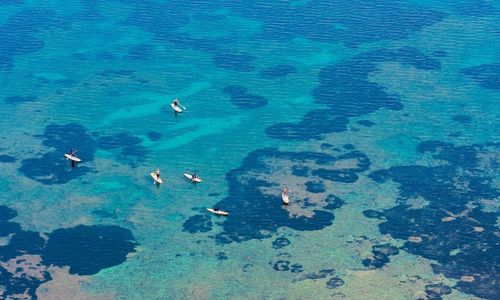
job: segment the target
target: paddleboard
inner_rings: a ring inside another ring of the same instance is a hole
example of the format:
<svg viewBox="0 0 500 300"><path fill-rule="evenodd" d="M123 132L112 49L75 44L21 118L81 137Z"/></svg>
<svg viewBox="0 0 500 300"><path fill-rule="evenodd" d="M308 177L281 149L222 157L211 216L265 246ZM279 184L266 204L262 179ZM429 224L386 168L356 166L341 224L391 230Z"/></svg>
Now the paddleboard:
<svg viewBox="0 0 500 300"><path fill-rule="evenodd" d="M226 216L227 216L230 214L227 212L219 210L215 210L212 208L207 208L207 211L211 212L217 215Z"/></svg>
<svg viewBox="0 0 500 300"><path fill-rule="evenodd" d="M193 180L192 177L192 175L185 173L184 172L184 176L190 180L195 183L200 183L202 180L199 178L198 177Z"/></svg>
<svg viewBox="0 0 500 300"><path fill-rule="evenodd" d="M68 154L64 154L64 155L66 158L71 160L75 162L81 162L81 159L78 158L74 156Z"/></svg>
<svg viewBox="0 0 500 300"><path fill-rule="evenodd" d="M283 192L281 195L282 196L282 200L285 205L289 204L289 198L287 194L286 196Z"/></svg>
<svg viewBox="0 0 500 300"><path fill-rule="evenodd" d="M181 108L177 106L172 103L171 102L171 106L174 111L178 113L181 113L182 111L182 109Z"/></svg>
<svg viewBox="0 0 500 300"><path fill-rule="evenodd" d="M163 181L160 177L160 179L158 179L156 174L153 172L151 173L150 174L152 178L153 178L156 183L161 184L163 183Z"/></svg>

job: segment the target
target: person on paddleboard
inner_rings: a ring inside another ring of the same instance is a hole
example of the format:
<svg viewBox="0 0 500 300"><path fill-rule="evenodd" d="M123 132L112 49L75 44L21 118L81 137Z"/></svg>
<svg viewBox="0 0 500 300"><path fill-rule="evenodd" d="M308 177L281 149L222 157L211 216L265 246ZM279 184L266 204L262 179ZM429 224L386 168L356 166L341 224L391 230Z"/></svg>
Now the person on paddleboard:
<svg viewBox="0 0 500 300"><path fill-rule="evenodd" d="M174 106L179 107L185 110L187 108L185 107L179 102L178 98L175 98L172 103Z"/></svg>
<svg viewBox="0 0 500 300"><path fill-rule="evenodd" d="M289 190L286 186L283 191L283 195L288 195Z"/></svg>
<svg viewBox="0 0 500 300"><path fill-rule="evenodd" d="M161 179L160 178L160 170L158 167L155 172L156 176L157 176L157 180Z"/></svg>
<svg viewBox="0 0 500 300"><path fill-rule="evenodd" d="M197 174L195 173L193 174L192 175L191 181L192 179L193 181L198 178Z"/></svg>
<svg viewBox="0 0 500 300"><path fill-rule="evenodd" d="M75 156L73 155L78 151L75 149L71 148L69 155L71 156Z"/></svg>

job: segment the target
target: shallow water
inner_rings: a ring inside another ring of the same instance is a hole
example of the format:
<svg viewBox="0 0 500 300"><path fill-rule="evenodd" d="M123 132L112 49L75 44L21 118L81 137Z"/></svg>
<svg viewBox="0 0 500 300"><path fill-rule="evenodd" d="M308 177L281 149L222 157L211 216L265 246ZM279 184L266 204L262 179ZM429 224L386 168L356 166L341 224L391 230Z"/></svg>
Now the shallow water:
<svg viewBox="0 0 500 300"><path fill-rule="evenodd" d="M0 2L0 297L24 296L43 299L204 299L223 298L454 299L499 299L499 143L499 45L499 4L493 1L322 1L13 1ZM74 168L62 156L74 147L83 162ZM157 188L148 174L159 166L165 183ZM176 96L187 109L176 116L168 104ZM292 204L281 206L280 190L288 185ZM204 181L195 186L181 175L195 171ZM229 212L227 219L209 214L206 207L218 207Z"/></svg>

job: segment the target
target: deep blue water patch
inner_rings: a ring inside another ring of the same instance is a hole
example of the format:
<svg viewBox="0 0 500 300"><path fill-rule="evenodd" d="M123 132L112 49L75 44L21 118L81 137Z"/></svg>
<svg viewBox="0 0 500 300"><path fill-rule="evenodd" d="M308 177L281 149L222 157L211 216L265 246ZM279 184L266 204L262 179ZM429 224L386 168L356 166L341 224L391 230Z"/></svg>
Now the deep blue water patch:
<svg viewBox="0 0 500 300"><path fill-rule="evenodd" d="M35 96L10 96L5 98L5 102L9 104L16 104L28 102L33 102L37 100L37 97Z"/></svg>
<svg viewBox="0 0 500 300"><path fill-rule="evenodd" d="M109 78L118 77L134 77L136 71L123 69L112 70L114 69L110 69L108 70L102 71L97 73L98 75Z"/></svg>
<svg viewBox="0 0 500 300"><path fill-rule="evenodd" d="M201 214L203 215L197 215L193 216L186 220L183 224L183 230L189 232L189 233L206 232L210 231L212 228L212 223L210 217L205 214Z"/></svg>
<svg viewBox="0 0 500 300"><path fill-rule="evenodd" d="M23 4L24 2L24 0L1 0L0 2L0 6L3 5L16 5Z"/></svg>
<svg viewBox="0 0 500 300"><path fill-rule="evenodd" d="M297 71L295 67L291 65L288 65L284 64L282 65L278 65L265 69L260 72L261 77L265 78L266 79L274 79L284 77L293 74L297 73Z"/></svg>
<svg viewBox="0 0 500 300"><path fill-rule="evenodd" d="M17 216L17 212L4 205L0 205L0 236L4 237L5 236L11 235L8 245L0 246L0 261L5 262L18 256L25 254L36 254L40 252L45 242L38 233L30 231L23 231L19 223L8 221ZM5 278L10 276L3 271L1 277ZM0 283L4 284L1 280ZM12 280L11 278L7 282Z"/></svg>
<svg viewBox="0 0 500 300"><path fill-rule="evenodd" d="M127 229L116 226L99 225L95 226L79 226L71 228L59 229L47 234L47 240L37 232L22 230L20 224L9 220L17 216L17 212L4 205L0 205L0 236L12 235L7 245L0 246L0 261L5 263L10 260L15 260L18 265L28 258L20 256L25 255L41 256L42 264L31 265L28 271L18 267L13 274L0 265L0 283L3 288L3 296L7 298L16 294L22 294L26 292L32 299L36 299L36 289L41 284L52 279L50 274L45 271L48 266L53 265L62 267L69 266L71 274L90 275L95 274L101 270L124 262L128 253L133 252L137 244L131 232ZM36 276L30 275L35 267L39 270Z"/></svg>
<svg viewBox="0 0 500 300"><path fill-rule="evenodd" d="M293 166L291 171L292 173L292 175L302 177L308 177L310 172L310 170L308 167L302 166Z"/></svg>
<svg viewBox="0 0 500 300"><path fill-rule="evenodd" d="M152 131L151 131L147 133L148 138L152 141L156 141L160 140L160 139L162 136L162 134L158 132Z"/></svg>
<svg viewBox="0 0 500 300"><path fill-rule="evenodd" d="M283 260L277 260L273 265L273 269L280 272L289 271L293 273L299 273L303 272L303 266L300 264L293 264L289 261Z"/></svg>
<svg viewBox="0 0 500 300"><path fill-rule="evenodd" d="M357 123L366 127L373 127L371 126L375 125L375 123L369 120L361 120L357 122Z"/></svg>
<svg viewBox="0 0 500 300"><path fill-rule="evenodd" d="M306 190L311 193L322 193L326 191L326 189L324 183L321 181L309 181L307 182L306 183Z"/></svg>
<svg viewBox="0 0 500 300"><path fill-rule="evenodd" d="M287 238L283 237L279 237L275 240L274 240L272 244L274 249L280 249L289 246L291 243Z"/></svg>
<svg viewBox="0 0 500 300"><path fill-rule="evenodd" d="M49 273L45 271L36 274L41 277L32 277L22 272L24 270L17 270L13 273L9 272L8 270L1 266L0 267L0 283L2 286L2 297L6 297L6 299L22 299L20 298L16 298L20 295L28 295L32 299L37 299L36 291L39 286L43 283L51 280L52 279ZM22 263L25 259L17 259L17 264ZM42 265L38 264L36 267L40 267ZM19 276L20 273L23 276Z"/></svg>
<svg viewBox="0 0 500 300"><path fill-rule="evenodd" d="M324 109L318 109L316 110L312 110L306 113L302 121L296 124L294 123L278 123L266 128L266 134L271 137L276 139L295 140L301 140L320 139L324 133L342 132L347 130L348 118L336 116L332 111Z"/></svg>
<svg viewBox="0 0 500 300"><path fill-rule="evenodd" d="M399 255L399 249L393 245L387 244L376 245L372 246L372 257L363 260L362 263L364 266L374 268L380 268L390 262L389 256Z"/></svg>
<svg viewBox="0 0 500 300"><path fill-rule="evenodd" d="M327 288L332 289L338 288L339 287L345 284L344 280L338 277L332 277L326 284Z"/></svg>
<svg viewBox="0 0 500 300"><path fill-rule="evenodd" d="M399 49L397 55L396 60L403 64L413 66L418 69L423 70L441 70L441 62L437 59L426 55L421 52L416 48L412 47L404 47Z"/></svg>
<svg viewBox="0 0 500 300"><path fill-rule="evenodd" d="M485 0L462 0L454 2L454 6L459 14L471 17L482 17L490 15L495 12L495 8L493 4L494 2L489 1Z"/></svg>
<svg viewBox="0 0 500 300"><path fill-rule="evenodd" d="M240 72L249 72L254 70L254 67L252 63L255 57L249 54L245 53L217 53L213 56L213 60L216 66L227 69Z"/></svg>
<svg viewBox="0 0 500 300"><path fill-rule="evenodd" d="M88 226L80 225L72 228L62 229L58 229L49 234L49 239L45 248L42 253L43 261L47 264L52 264L58 266L69 266L69 274L90 275L95 274L101 270L107 268L123 263L126 259L127 254L135 251L136 242L130 230L118 226L110 225L100 225Z"/></svg>
<svg viewBox="0 0 500 300"><path fill-rule="evenodd" d="M441 295L442 296L450 294L451 294L452 290L449 286L446 285L441 283L436 283L438 284L430 284L425 286L425 292L429 300L430 299L437 299L435 300L442 299Z"/></svg>
<svg viewBox="0 0 500 300"><path fill-rule="evenodd" d="M303 199L294 200L294 204L295 203L299 204L301 208L306 208L318 206L315 203L311 202L310 198L307 197Z"/></svg>
<svg viewBox="0 0 500 300"><path fill-rule="evenodd" d="M232 0L215 3L199 1L169 1L165 2L125 0L121 2L132 6L132 11L127 20L127 24L139 27L151 33L157 41L194 49L213 54L214 62L221 67L244 72L251 71L254 67L248 62L254 59L250 54L219 49L242 38L233 33L223 37L203 38L189 35L177 29L189 24L191 19L206 22L203 18L210 20L220 16L216 11L220 9L228 10L232 13L262 23L262 30L252 38L276 41L286 41L298 37L321 42L342 42L351 48L367 42L401 39L443 19L443 13L411 4L405 1L395 0L374 2L370 1L347 2L339 0L313 0L298 6L286 1L271 2L263 0L254 1L250 3Z"/></svg>
<svg viewBox="0 0 500 300"><path fill-rule="evenodd" d="M356 181L357 181L358 177L357 173L351 169L334 170L322 169L319 169L312 171L312 174L318 176L323 179L327 180L332 181L347 183L352 183Z"/></svg>
<svg viewBox="0 0 500 300"><path fill-rule="evenodd" d="M440 58L447 57L447 55L448 55L446 51L442 50L437 50L432 53L432 56L435 57Z"/></svg>
<svg viewBox="0 0 500 300"><path fill-rule="evenodd" d="M6 261L25 254L40 254L43 249L45 245L45 241L38 232L18 230L11 238L8 244L4 246L0 247L0 261Z"/></svg>
<svg viewBox="0 0 500 300"><path fill-rule="evenodd" d="M151 59L153 55L153 48L151 45L147 44L140 44L134 46L130 49L125 57L128 59L146 61Z"/></svg>
<svg viewBox="0 0 500 300"><path fill-rule="evenodd" d="M488 64L467 68L462 70L463 73L471 78L475 81L482 87L488 89L500 90L500 63L496 63L494 64Z"/></svg>
<svg viewBox="0 0 500 300"><path fill-rule="evenodd" d="M226 94L230 95L230 101L238 107L244 109L253 109L261 107L267 105L267 99L259 95L248 93L246 88L238 85L232 85L224 88L223 91Z"/></svg>
<svg viewBox="0 0 500 300"><path fill-rule="evenodd" d="M7 221L17 216L17 212L14 210L4 205L0 205L0 221Z"/></svg>
<svg viewBox="0 0 500 300"><path fill-rule="evenodd" d="M79 1L83 8L72 15L72 19L75 19L81 21L92 21L94 22L103 20L104 18L100 12L99 11L98 6L100 2L101 1L94 0L90 0L88 1Z"/></svg>
<svg viewBox="0 0 500 300"><path fill-rule="evenodd" d="M226 254L227 253L222 252L218 252L216 255L217 259L220 260L227 260L228 258Z"/></svg>
<svg viewBox="0 0 500 300"><path fill-rule="evenodd" d="M320 42L334 43L340 41L350 47L355 47L363 43L381 40L394 40L403 38L443 19L443 13L417 6L404 1L393 0L389 1L366 1L316 0L308 1L302 5L294 5L287 1L279 1L271 2L263 0L258 0L243 4L239 1L224 1L224 7L247 18L259 20L263 24L262 33L258 36L264 39L269 39L283 41L297 37L301 37Z"/></svg>
<svg viewBox="0 0 500 300"><path fill-rule="evenodd" d="M274 270L279 271L287 271L291 268L289 268L290 262L288 261L280 260L276 262L275 263L273 266Z"/></svg>
<svg viewBox="0 0 500 300"><path fill-rule="evenodd" d="M350 117L357 117L369 114L383 108L394 110L402 110L403 106L398 96L387 93L384 87L368 80L369 74L377 70L377 64L390 61L394 61L423 70L440 70L440 62L434 58L426 55L414 48L407 47L394 51L382 49L360 54L345 62L325 67L319 73L319 84L313 91L315 102L328 108L309 111L300 123L278 123L266 128L266 134L274 139L300 140L320 139L323 134L346 131Z"/></svg>
<svg viewBox="0 0 500 300"><path fill-rule="evenodd" d="M14 65L14 56L35 52L41 50L44 46L43 40L36 38L35 34L40 31L55 28L65 28L69 23L69 18L56 15L54 11L42 9L27 9L19 12L9 18L4 24L0 26L0 41L4 41L0 48L0 71L5 70L10 70Z"/></svg>
<svg viewBox="0 0 500 300"><path fill-rule="evenodd" d="M226 178L229 184L228 196L216 204L217 207L229 212L229 216L225 218L222 224L223 231L214 238L219 243L241 242L252 239L261 239L270 237L266 232L274 233L281 227L286 227L302 231L319 230L331 225L334 219L333 210L341 206L344 202L335 197L328 196L323 206L311 206L310 210L315 214L311 217L291 217L283 206L278 195L263 194L260 189L272 187L279 191L282 187L254 176L249 176L248 180L240 181L244 174L264 174L272 172L271 167L266 164L266 160L287 160L293 165L299 166L314 163L320 165L330 165L339 159L356 159L357 162L352 169L345 169L344 172L361 172L367 170L370 164L369 159L362 153L358 151L352 151L337 157L318 152L282 152L272 148L266 148L251 152L244 160L240 167L227 173ZM313 174L320 170L329 171L325 169L312 169ZM327 180L338 180L334 177ZM257 214L260 218L253 218Z"/></svg>
<svg viewBox="0 0 500 300"><path fill-rule="evenodd" d="M365 210L362 212L364 216L365 216L368 218L372 218L381 220L385 219L385 215L384 212L382 212L374 210L368 209L370 210Z"/></svg>
<svg viewBox="0 0 500 300"><path fill-rule="evenodd" d="M78 150L77 155L84 162L92 162L96 148L96 144L85 128L81 125L73 123L63 125L51 124L46 127L44 134L35 136L42 139L42 145L49 147L50 151L45 153L39 157L26 159L22 161L22 165L18 170L28 177L41 183L46 185L57 184L64 184L89 172L91 169L85 166L79 166L75 168L71 168L64 156L65 153L69 153L70 149L74 148Z"/></svg>
<svg viewBox="0 0 500 300"><path fill-rule="evenodd" d="M471 116L465 115L456 115L452 117L452 120L457 122L466 124L470 123L472 119Z"/></svg>
<svg viewBox="0 0 500 300"><path fill-rule="evenodd" d="M334 210L342 207L345 203L343 200L336 196L332 194L329 194L325 200L325 201L327 204L327 205L323 207L328 210Z"/></svg>
<svg viewBox="0 0 500 300"><path fill-rule="evenodd" d="M16 158L12 156L4 154L5 155L0 155L0 163L14 163L16 160Z"/></svg>
<svg viewBox="0 0 500 300"><path fill-rule="evenodd" d="M325 278L336 274L334 269L324 269L317 272L308 273L302 276L299 280L316 280Z"/></svg>
<svg viewBox="0 0 500 300"><path fill-rule="evenodd" d="M485 199L497 199L500 194L494 183L495 177L490 172L499 168L498 155L500 144L490 143L480 145L460 146L438 141L428 141L420 144L416 149L421 153L429 154L447 164L430 167L417 165L409 166L398 166L374 172L369 175L374 181L381 183L391 179L400 185L399 192L398 205L383 212L385 218L379 226L381 234L389 234L395 238L407 240L402 248L411 253L437 261L433 266L434 272L459 280L455 288L481 298L496 299L500 298L500 289L498 285L500 270L500 258L498 254L499 239L497 235L498 230L496 224L500 213L483 211L481 201ZM426 206L417 208L410 206L407 200L421 198L429 202ZM469 282L461 280L461 276L472 276L475 281ZM409 237L419 237L421 242L412 242Z"/></svg>
<svg viewBox="0 0 500 300"><path fill-rule="evenodd" d="M106 136L101 136L97 138L97 148L104 150L109 150L118 148L122 148L121 153L122 155L131 157L135 157L137 161L144 161L149 153L148 149L140 144L143 140L140 138L125 132L122 132L117 134ZM128 163L134 166L134 162Z"/></svg>
<svg viewBox="0 0 500 300"><path fill-rule="evenodd" d="M10 222L9 220L17 216L17 212L4 205L0 205L0 237L5 237L11 234L19 232L21 229L19 224L14 222ZM0 256L4 255L2 254L4 253L0 252Z"/></svg>

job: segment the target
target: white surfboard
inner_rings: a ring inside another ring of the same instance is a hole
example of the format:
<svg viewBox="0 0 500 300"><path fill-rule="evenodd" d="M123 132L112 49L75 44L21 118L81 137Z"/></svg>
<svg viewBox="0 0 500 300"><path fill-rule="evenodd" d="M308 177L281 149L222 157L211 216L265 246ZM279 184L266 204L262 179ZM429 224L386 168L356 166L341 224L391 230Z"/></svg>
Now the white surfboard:
<svg viewBox="0 0 500 300"><path fill-rule="evenodd" d="M289 204L289 199L288 195L287 195L282 192L281 197L282 195L282 200L285 205Z"/></svg>
<svg viewBox="0 0 500 300"><path fill-rule="evenodd" d="M171 103L171 106L174 111L178 113L182 113L182 109L178 106L173 103Z"/></svg>
<svg viewBox="0 0 500 300"><path fill-rule="evenodd" d="M208 211L217 215L226 216L230 215L229 214L229 213L224 211L218 210L216 210L212 208L207 208L207 212Z"/></svg>
<svg viewBox="0 0 500 300"><path fill-rule="evenodd" d="M64 154L64 155L66 158L75 162L81 162L81 159L78 158L69 154Z"/></svg>
<svg viewBox="0 0 500 300"><path fill-rule="evenodd" d="M198 177L193 180L192 175L185 173L184 172L184 176L188 179L192 181L194 183L200 183L202 180L199 178Z"/></svg>
<svg viewBox="0 0 500 300"><path fill-rule="evenodd" d="M151 173L150 174L153 179L154 179L155 183L162 184L163 182L163 180L162 179L157 177L157 175L153 172Z"/></svg>

